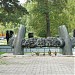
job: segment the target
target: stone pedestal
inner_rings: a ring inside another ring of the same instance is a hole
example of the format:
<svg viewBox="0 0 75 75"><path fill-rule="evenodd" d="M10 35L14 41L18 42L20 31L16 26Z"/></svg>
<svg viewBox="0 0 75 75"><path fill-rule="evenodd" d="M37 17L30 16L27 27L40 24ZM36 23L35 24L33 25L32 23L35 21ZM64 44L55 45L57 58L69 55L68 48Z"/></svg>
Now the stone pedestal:
<svg viewBox="0 0 75 75"><path fill-rule="evenodd" d="M22 45L22 40L25 36L25 28L22 24L19 29L17 37L15 38L14 49L13 54L16 55L24 55L24 48L20 45Z"/></svg>
<svg viewBox="0 0 75 75"><path fill-rule="evenodd" d="M62 49L62 54L65 55L72 55L72 45L69 34L68 33L67 29L65 25L63 25L59 27L59 37L60 37L64 40L65 44L65 45Z"/></svg>

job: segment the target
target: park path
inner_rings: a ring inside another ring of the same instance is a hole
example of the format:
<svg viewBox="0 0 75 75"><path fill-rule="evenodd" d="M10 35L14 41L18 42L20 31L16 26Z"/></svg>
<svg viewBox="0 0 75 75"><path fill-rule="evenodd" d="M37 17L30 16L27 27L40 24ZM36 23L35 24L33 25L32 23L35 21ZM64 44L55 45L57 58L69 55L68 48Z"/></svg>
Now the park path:
<svg viewBox="0 0 75 75"><path fill-rule="evenodd" d="M53 57L46 55L48 56L14 56L4 57L0 58L0 75L75 75L75 71L74 73L75 67L75 61L74 63L75 59L74 57L57 57L59 56L54 57L53 55Z"/></svg>

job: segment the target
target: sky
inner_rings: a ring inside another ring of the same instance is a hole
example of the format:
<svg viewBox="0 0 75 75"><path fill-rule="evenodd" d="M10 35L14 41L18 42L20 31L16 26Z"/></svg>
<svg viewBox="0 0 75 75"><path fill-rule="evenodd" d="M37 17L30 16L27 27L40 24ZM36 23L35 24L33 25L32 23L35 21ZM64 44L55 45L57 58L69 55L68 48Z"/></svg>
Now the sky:
<svg viewBox="0 0 75 75"><path fill-rule="evenodd" d="M21 2L19 3L23 3L27 1L25 0L19 0Z"/></svg>

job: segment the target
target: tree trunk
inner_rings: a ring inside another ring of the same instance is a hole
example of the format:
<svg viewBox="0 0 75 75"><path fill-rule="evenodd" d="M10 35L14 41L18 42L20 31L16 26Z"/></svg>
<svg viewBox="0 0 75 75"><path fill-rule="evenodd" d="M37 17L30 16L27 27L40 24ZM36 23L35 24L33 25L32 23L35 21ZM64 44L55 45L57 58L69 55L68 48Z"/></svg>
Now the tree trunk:
<svg viewBox="0 0 75 75"><path fill-rule="evenodd" d="M47 27L45 28L47 28L46 31L46 37L50 37L50 24L49 11L48 4L48 0L44 0L45 6L45 10L46 8L45 13L46 23Z"/></svg>
<svg viewBox="0 0 75 75"><path fill-rule="evenodd" d="M45 14L46 18L47 29L45 30L47 30L46 35L48 38L50 35L50 22L49 17L49 13L47 13Z"/></svg>

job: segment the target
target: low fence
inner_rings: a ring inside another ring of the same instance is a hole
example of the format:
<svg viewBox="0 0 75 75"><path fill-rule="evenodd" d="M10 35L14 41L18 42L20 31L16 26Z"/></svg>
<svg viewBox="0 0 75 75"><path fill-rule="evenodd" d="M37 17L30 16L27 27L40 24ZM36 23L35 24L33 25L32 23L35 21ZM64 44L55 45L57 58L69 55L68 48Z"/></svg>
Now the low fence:
<svg viewBox="0 0 75 75"><path fill-rule="evenodd" d="M59 48L54 48L50 47L52 48L45 47L39 48L41 47L38 47L34 48L24 48L24 52L38 52L36 51L41 52L48 52L50 49L53 53L54 51L61 52L61 49ZM0 45L0 52L9 52L7 53L11 52L12 53L13 52L13 48L8 45Z"/></svg>
<svg viewBox="0 0 75 75"><path fill-rule="evenodd" d="M12 46L11 48L9 45L8 45L0 45L0 52L13 52Z"/></svg>
<svg viewBox="0 0 75 75"><path fill-rule="evenodd" d="M38 47L34 48L24 48L24 52L48 52L50 50L52 52L56 52L54 51L59 52L61 53L62 51L62 49L58 47L52 47L48 48L50 47L45 47L39 48L41 47ZM5 52L12 53L13 52L13 48L8 45L0 45L0 52ZM73 48L72 51L75 52L75 48Z"/></svg>
<svg viewBox="0 0 75 75"><path fill-rule="evenodd" d="M24 52L48 52L50 50L52 52L56 52L54 51L61 52L61 49L57 47L55 48L56 47L47 48L49 47L45 47L39 48L41 47L38 47L34 48L26 48L25 47Z"/></svg>

